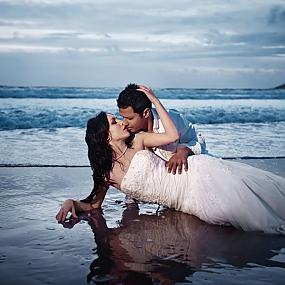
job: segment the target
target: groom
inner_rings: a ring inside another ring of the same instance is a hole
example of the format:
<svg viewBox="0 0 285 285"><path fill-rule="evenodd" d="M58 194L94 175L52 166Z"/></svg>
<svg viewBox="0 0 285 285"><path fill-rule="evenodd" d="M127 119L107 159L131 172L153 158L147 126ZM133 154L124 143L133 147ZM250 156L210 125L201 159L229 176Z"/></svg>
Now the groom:
<svg viewBox="0 0 285 285"><path fill-rule="evenodd" d="M123 117L123 121L130 133L136 134L141 131L160 133L164 132L164 129L159 117L155 109L152 109L152 105L150 101L143 92L138 90L139 86L135 84L129 84L119 95L117 101L117 105L119 109L119 113ZM206 146L204 139L200 133L197 135L194 127L191 123L188 127L182 117L176 110L170 109L168 112L176 126L180 135L179 141L154 149L154 152L165 160L166 160L166 167L168 167L168 172L175 174L177 173L182 174L183 165L186 172L188 169L187 157L191 155L197 155L203 153L207 153Z"/></svg>

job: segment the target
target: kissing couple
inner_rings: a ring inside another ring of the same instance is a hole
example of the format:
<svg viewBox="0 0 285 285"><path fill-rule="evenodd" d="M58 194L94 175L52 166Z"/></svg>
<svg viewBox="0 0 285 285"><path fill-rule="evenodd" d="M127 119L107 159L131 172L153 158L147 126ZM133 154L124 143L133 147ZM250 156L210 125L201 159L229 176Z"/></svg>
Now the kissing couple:
<svg viewBox="0 0 285 285"><path fill-rule="evenodd" d="M227 161L206 155L206 147L203 139L197 139L195 129L191 126L187 128L179 114L167 112L162 104L150 88L142 85L129 85L119 96L117 101L120 113L124 119L119 121L114 115L101 112L95 117L88 120L85 140L88 147L88 156L93 174L93 189L88 197L80 201L68 199L64 202L56 217L59 222L64 222L69 212L76 218L78 212L94 210L101 207L109 186L113 186L125 193L130 198L149 203L156 203L185 213L194 215L207 223L221 225L230 225L245 231L260 231L266 233L285 235L285 179L272 173L239 162ZM134 107L137 100L148 102L147 108L141 103ZM134 105L127 105L127 97ZM185 137L189 138L191 144L188 145ZM178 169L179 175L174 175ZM155 110L151 109L153 103Z"/></svg>

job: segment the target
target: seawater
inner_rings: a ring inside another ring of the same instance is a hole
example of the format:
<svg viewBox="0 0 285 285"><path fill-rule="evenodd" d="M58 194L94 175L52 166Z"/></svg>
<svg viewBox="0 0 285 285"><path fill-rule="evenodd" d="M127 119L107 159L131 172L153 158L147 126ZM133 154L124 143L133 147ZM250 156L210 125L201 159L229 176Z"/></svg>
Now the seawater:
<svg viewBox="0 0 285 285"><path fill-rule="evenodd" d="M0 91L0 138L1 142L0 157L0 164L29 164L52 165L88 165L87 150L84 139L85 128L87 120L102 110L119 115L116 106L116 99L119 93L124 88L101 88L13 87L1 86ZM155 92L168 109L176 109L182 114L187 123L193 123L197 131L202 132L206 140L208 151L213 155L221 157L274 157L285 156L285 91L270 89L199 89L169 88L167 89L154 89Z"/></svg>

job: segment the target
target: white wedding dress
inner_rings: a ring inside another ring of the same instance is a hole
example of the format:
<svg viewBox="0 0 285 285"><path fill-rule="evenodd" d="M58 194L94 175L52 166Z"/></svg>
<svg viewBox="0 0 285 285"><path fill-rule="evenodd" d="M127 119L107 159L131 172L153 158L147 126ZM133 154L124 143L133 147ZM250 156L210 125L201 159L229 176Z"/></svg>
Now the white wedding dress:
<svg viewBox="0 0 285 285"><path fill-rule="evenodd" d="M266 233L274 233L285 234L285 179L272 173L238 162L228 161L204 155L197 155L188 157L189 171L174 175L168 172L164 161L148 150L141 150L134 155L128 170L121 183L121 191L130 196L140 201L160 204L196 216L206 222L221 225L230 225L248 231L262 231Z"/></svg>

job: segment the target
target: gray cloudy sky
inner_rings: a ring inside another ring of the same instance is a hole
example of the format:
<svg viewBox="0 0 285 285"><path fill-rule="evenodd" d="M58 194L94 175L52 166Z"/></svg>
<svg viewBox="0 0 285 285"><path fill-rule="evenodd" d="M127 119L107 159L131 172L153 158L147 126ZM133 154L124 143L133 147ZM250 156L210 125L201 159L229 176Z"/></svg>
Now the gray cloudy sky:
<svg viewBox="0 0 285 285"><path fill-rule="evenodd" d="M144 83L155 87L232 88L262 88L271 87L285 82L285 0L204 0L175 0L171 1L155 0L150 1L66 0L0 0L0 84L7 85L92 86L123 86L130 82Z"/></svg>

